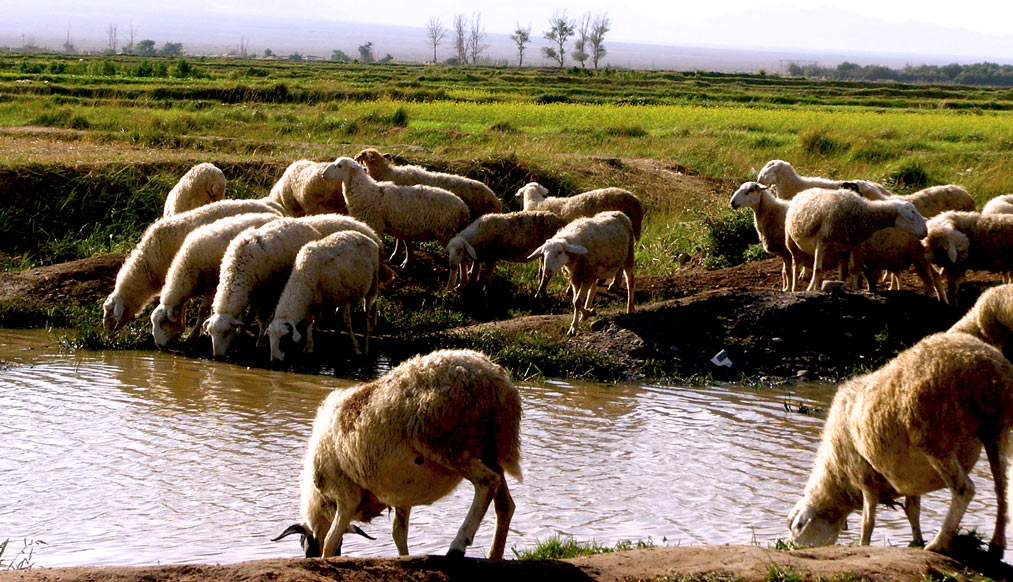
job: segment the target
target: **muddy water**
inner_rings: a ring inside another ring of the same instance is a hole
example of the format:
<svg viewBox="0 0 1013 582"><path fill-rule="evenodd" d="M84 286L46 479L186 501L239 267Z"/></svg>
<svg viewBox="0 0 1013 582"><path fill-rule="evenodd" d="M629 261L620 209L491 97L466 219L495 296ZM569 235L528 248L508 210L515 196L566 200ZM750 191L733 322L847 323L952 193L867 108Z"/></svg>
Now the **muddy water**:
<svg viewBox="0 0 1013 582"><path fill-rule="evenodd" d="M225 563L257 558L299 555L294 539L273 543L268 540L298 516L296 479L315 408L329 390L351 384L339 379L244 368L148 352L60 353L46 333L0 330L0 359L16 365L0 371L0 540L11 537L14 550L27 538L47 543L36 548L33 561L40 566L198 562ZM833 386L796 387L789 397L783 389L586 385L550 382L540 385L522 384L524 483L511 484L517 507L508 546L527 547L556 533L613 545L619 539L651 538L659 545L770 543L786 535L785 516L804 486L823 419L784 411L784 402L827 405ZM412 553L444 553L469 505L473 489L465 482L452 497L413 511L409 542ZM384 514L365 527L378 541L346 538L346 556L397 555L389 534L391 520ZM994 500L984 461L977 472L978 495L962 525L991 534ZM881 509L873 543L906 544L910 536L901 511ZM945 509L945 497L937 493L923 501L923 526L932 535ZM484 554L493 529L490 512L470 554ZM854 514L847 542L854 538L860 519Z"/></svg>

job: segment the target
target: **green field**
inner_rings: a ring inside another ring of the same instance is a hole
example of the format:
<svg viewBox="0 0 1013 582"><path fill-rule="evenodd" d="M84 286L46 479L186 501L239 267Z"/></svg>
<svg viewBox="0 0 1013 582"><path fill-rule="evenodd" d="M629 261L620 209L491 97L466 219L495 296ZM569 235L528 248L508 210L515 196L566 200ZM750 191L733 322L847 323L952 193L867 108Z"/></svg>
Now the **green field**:
<svg viewBox="0 0 1013 582"><path fill-rule="evenodd" d="M211 160L227 173L229 197L262 197L287 164L301 157L322 160L354 154L366 144L390 151L404 161L466 174L487 182L512 209L519 206L512 193L528 180L539 180L560 196L603 186L629 187L645 202L647 215L637 263L640 275L662 275L676 268L676 254L706 252L706 222L731 220L725 207L731 192L770 159L787 159L803 174L878 180L900 193L939 183L963 183L980 204L996 195L1013 192L1013 93L1010 89L858 82L828 82L760 75L615 70L470 68L207 59L176 61L159 59L4 55L0 67L0 269L16 269L131 248L143 227L158 215L163 195L191 164ZM503 271L526 286L531 269L522 265Z"/></svg>

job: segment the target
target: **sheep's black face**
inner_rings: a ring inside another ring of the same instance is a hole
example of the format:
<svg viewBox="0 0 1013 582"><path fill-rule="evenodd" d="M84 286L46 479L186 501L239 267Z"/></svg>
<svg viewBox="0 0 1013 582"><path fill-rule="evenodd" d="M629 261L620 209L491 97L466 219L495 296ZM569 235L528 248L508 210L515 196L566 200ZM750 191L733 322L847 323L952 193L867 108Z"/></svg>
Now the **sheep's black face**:
<svg viewBox="0 0 1013 582"><path fill-rule="evenodd" d="M296 533L300 534L300 542L306 558L313 558L322 556L319 542L310 530L301 524L294 524L285 529L281 534L271 541L278 541L292 534Z"/></svg>

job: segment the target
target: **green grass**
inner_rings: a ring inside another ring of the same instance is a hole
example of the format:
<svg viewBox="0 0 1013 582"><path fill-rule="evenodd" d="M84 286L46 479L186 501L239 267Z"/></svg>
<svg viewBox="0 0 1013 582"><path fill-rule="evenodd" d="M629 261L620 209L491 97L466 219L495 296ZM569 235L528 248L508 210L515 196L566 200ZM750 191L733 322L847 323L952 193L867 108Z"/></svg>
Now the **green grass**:
<svg viewBox="0 0 1013 582"><path fill-rule="evenodd" d="M606 546L593 541L583 542L555 535L543 541L536 540L536 547L519 550L512 548L515 557L520 560L562 560L591 555L638 549L644 549L656 547L652 539L635 541L623 540L612 546Z"/></svg>

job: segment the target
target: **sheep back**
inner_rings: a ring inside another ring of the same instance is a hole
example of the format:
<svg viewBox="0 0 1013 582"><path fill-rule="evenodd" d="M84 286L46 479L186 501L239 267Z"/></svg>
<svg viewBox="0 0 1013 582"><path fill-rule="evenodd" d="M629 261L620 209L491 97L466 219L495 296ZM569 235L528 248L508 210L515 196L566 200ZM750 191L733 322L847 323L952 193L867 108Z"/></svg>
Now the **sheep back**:
<svg viewBox="0 0 1013 582"><path fill-rule="evenodd" d="M588 250L588 254L571 256L567 269L570 274L571 283L600 279L610 280L618 270L628 265L632 266L634 238L632 225L628 217L620 211L608 211L599 213L591 217L578 218L561 229L549 241L560 240L570 244L582 246Z"/></svg>
<svg viewBox="0 0 1013 582"><path fill-rule="evenodd" d="M983 207L981 211L982 214L1013 214L1013 194L1007 194L995 197L988 201Z"/></svg>
<svg viewBox="0 0 1013 582"><path fill-rule="evenodd" d="M525 262L530 254L566 224L564 220L554 213L543 211L521 211L509 213L485 215L477 219L457 235L469 243L475 250L479 260L485 262L498 261Z"/></svg>
<svg viewBox="0 0 1013 582"><path fill-rule="evenodd" d="M1000 350L1004 349L1006 342L1013 331L1013 285L1005 284L989 288L978 299L972 308L957 322L947 331L952 332L962 332L972 335L993 346Z"/></svg>
<svg viewBox="0 0 1013 582"><path fill-rule="evenodd" d="M226 180L223 172L211 163L201 163L190 168L180 179L168 193L163 210L163 219L187 211L203 205L222 200L225 192Z"/></svg>

